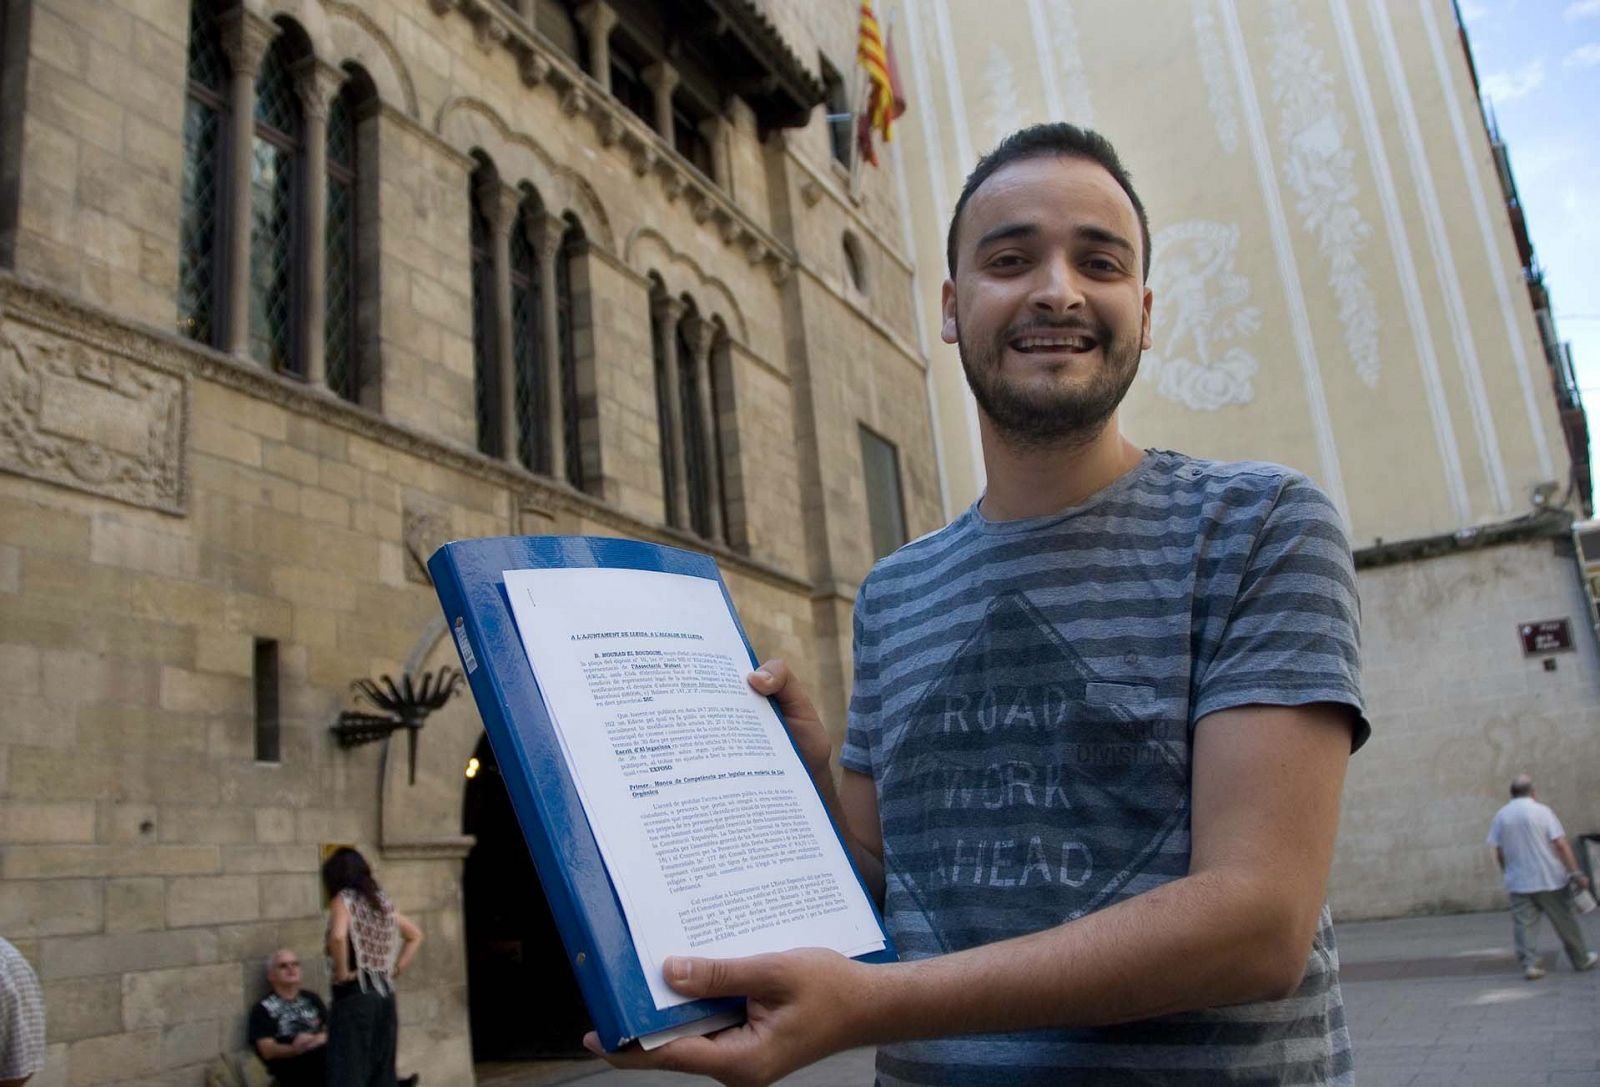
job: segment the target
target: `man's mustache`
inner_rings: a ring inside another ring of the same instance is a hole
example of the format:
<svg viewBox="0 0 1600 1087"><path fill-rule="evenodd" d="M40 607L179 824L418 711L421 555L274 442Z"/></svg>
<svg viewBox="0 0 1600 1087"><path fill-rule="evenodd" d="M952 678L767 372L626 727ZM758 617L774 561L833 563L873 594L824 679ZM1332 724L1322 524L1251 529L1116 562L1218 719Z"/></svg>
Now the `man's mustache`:
<svg viewBox="0 0 1600 1087"><path fill-rule="evenodd" d="M1007 327L999 338L1003 342L1027 335L1058 333L1080 333L1091 337L1101 343L1107 343L1111 338L1109 332L1101 325L1080 319L1054 320L1034 319Z"/></svg>

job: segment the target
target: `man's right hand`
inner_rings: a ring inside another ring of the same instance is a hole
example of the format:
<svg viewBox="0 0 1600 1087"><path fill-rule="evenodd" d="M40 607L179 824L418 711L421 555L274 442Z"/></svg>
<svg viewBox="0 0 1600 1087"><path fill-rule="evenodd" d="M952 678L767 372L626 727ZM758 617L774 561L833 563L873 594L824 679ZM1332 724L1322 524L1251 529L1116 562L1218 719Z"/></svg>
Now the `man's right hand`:
<svg viewBox="0 0 1600 1087"><path fill-rule="evenodd" d="M709 1036L682 1038L647 1052L634 1045L613 1053L605 1053L593 1031L584 1038L583 1045L618 1068L666 1070L708 1075L731 1087L765 1087L788 1073L845 1048L867 1042L865 1010L873 1007L873 986L879 968L858 963L830 950L801 949L740 959L671 958L664 965L664 977L676 991L689 997L746 996L746 1022Z"/></svg>
<svg viewBox="0 0 1600 1087"><path fill-rule="evenodd" d="M832 791L831 761L832 741L814 705L781 658L766 662L748 677L749 685L759 694L775 698L808 773L825 796Z"/></svg>

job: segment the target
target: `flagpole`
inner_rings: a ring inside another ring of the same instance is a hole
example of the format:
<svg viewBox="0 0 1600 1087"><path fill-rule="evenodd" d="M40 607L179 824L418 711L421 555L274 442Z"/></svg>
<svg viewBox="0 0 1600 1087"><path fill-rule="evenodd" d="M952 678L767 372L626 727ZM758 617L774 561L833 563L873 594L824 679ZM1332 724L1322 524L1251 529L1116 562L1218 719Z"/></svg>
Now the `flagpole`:
<svg viewBox="0 0 1600 1087"><path fill-rule="evenodd" d="M853 161L851 188L851 198L859 198L861 186L860 179L864 172L861 166L862 155L858 146ZM887 13L885 21L881 26L881 42L886 58L896 10L891 8ZM862 88L869 99L862 102L862 110L868 109L872 83L867 79L865 69L858 64L857 68L861 70Z"/></svg>
<svg viewBox="0 0 1600 1087"><path fill-rule="evenodd" d="M867 107L867 99L870 94L870 82L861 66L858 62L853 66L857 85L856 92L853 96L855 107L850 116L849 134L851 153L849 179L847 190L852 199L859 199L864 156L860 146L859 129L861 118Z"/></svg>

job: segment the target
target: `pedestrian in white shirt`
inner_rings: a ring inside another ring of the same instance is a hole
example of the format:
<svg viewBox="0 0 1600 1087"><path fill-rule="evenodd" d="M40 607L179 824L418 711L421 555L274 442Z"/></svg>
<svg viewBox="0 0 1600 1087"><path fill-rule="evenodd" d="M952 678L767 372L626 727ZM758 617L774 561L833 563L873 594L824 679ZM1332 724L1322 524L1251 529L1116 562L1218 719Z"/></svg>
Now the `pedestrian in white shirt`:
<svg viewBox="0 0 1600 1087"><path fill-rule="evenodd" d="M1526 773L1515 776L1510 787L1511 800L1494 816L1487 840L1504 875L1514 925L1515 949L1526 979L1534 981L1546 975L1535 947L1540 916L1548 916L1563 944L1575 971L1592 970L1600 956L1587 948L1568 890L1569 881L1587 889L1589 882L1580 869L1560 821L1549 807L1537 801L1532 778Z"/></svg>

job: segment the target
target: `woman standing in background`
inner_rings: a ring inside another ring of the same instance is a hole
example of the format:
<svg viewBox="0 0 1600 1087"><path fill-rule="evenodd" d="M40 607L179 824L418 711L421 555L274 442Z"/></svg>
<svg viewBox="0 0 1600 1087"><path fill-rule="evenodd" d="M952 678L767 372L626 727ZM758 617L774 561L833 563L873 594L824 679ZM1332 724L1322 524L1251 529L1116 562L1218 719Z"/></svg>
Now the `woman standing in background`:
<svg viewBox="0 0 1600 1087"><path fill-rule="evenodd" d="M397 1014L393 983L413 960L424 933L407 917L397 911L386 893L378 886L363 855L347 847L336 850L322 865L322 878L330 909L326 946L331 965L332 991L327 1063L329 1087L396 1087Z"/></svg>

